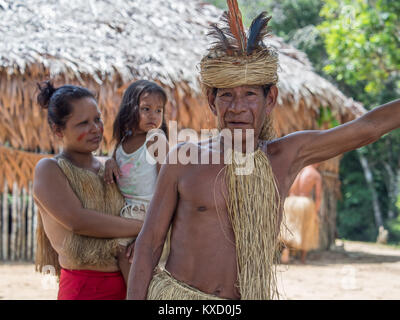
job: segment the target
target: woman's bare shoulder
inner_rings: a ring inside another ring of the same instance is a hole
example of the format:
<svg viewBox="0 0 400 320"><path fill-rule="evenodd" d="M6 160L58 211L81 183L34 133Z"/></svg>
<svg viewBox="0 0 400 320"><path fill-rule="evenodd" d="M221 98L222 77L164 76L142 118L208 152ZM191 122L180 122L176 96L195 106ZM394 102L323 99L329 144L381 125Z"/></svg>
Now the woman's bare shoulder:
<svg viewBox="0 0 400 320"><path fill-rule="evenodd" d="M61 169L58 165L57 160L54 156L53 158L43 158L36 164L35 171L35 179L47 177L54 177L62 175Z"/></svg>
<svg viewBox="0 0 400 320"><path fill-rule="evenodd" d="M57 164L57 160L55 157L49 158L45 157L47 158L44 158L40 159L36 165L36 169L48 169L59 166Z"/></svg>

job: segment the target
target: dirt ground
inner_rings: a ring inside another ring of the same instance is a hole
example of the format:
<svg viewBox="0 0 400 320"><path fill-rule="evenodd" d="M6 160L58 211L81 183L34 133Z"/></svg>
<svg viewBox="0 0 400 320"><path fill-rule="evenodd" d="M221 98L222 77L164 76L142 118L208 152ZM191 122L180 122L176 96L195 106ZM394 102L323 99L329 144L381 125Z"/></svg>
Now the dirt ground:
<svg viewBox="0 0 400 320"><path fill-rule="evenodd" d="M400 299L400 250L389 246L358 242L344 241L337 241L337 247L332 251L309 253L306 265L302 265L297 258L293 258L288 265L278 265L278 280L281 299L297 300L302 299L308 300L371 299L375 300L388 299ZM10 263L0 263L0 299L14 300L33 299L56 299L57 293L57 284L52 276L44 276L34 272L34 265L26 263Z"/></svg>

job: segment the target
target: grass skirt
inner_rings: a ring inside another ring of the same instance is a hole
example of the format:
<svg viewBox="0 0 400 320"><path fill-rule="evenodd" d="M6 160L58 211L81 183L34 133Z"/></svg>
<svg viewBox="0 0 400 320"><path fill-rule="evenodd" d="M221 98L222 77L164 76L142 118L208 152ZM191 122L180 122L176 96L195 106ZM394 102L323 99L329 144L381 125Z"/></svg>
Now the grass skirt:
<svg viewBox="0 0 400 320"><path fill-rule="evenodd" d="M168 271L164 270L154 276L150 283L148 291L147 299L150 300L224 300L219 297L201 292L201 291L173 278Z"/></svg>
<svg viewBox="0 0 400 320"><path fill-rule="evenodd" d="M319 220L313 200L307 197L301 196L290 196L286 198L284 205L285 215L285 222L286 228L283 227L281 231L281 240L290 248L309 251L310 250L317 249L319 245Z"/></svg>

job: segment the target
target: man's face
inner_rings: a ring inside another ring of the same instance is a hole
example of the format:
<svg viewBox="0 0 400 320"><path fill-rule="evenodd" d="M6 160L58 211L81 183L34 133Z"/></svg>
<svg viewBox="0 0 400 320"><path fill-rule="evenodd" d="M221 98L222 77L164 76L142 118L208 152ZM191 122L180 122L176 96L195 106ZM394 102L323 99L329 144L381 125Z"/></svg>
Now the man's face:
<svg viewBox="0 0 400 320"><path fill-rule="evenodd" d="M258 137L266 118L272 110L276 101L277 90L276 86L272 86L267 96L265 96L263 88L260 86L248 86L246 85L233 88L221 88L217 90L216 94L209 93L208 97L210 106L213 112L217 116L219 126L221 130L226 128L232 131L236 129L242 130L249 129L254 129L255 136ZM242 132L243 136L246 132Z"/></svg>

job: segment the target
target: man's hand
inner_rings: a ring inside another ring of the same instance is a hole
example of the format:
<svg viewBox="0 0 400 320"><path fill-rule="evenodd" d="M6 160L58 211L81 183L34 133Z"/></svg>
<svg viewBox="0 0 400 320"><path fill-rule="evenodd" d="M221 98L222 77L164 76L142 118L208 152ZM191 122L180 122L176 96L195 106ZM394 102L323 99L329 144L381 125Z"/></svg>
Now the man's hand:
<svg viewBox="0 0 400 320"><path fill-rule="evenodd" d="M122 176L121 172L115 160L116 159L110 158L112 159L108 159L105 163L105 170L104 179L107 184L115 183L114 182L114 176L117 180L120 176Z"/></svg>

